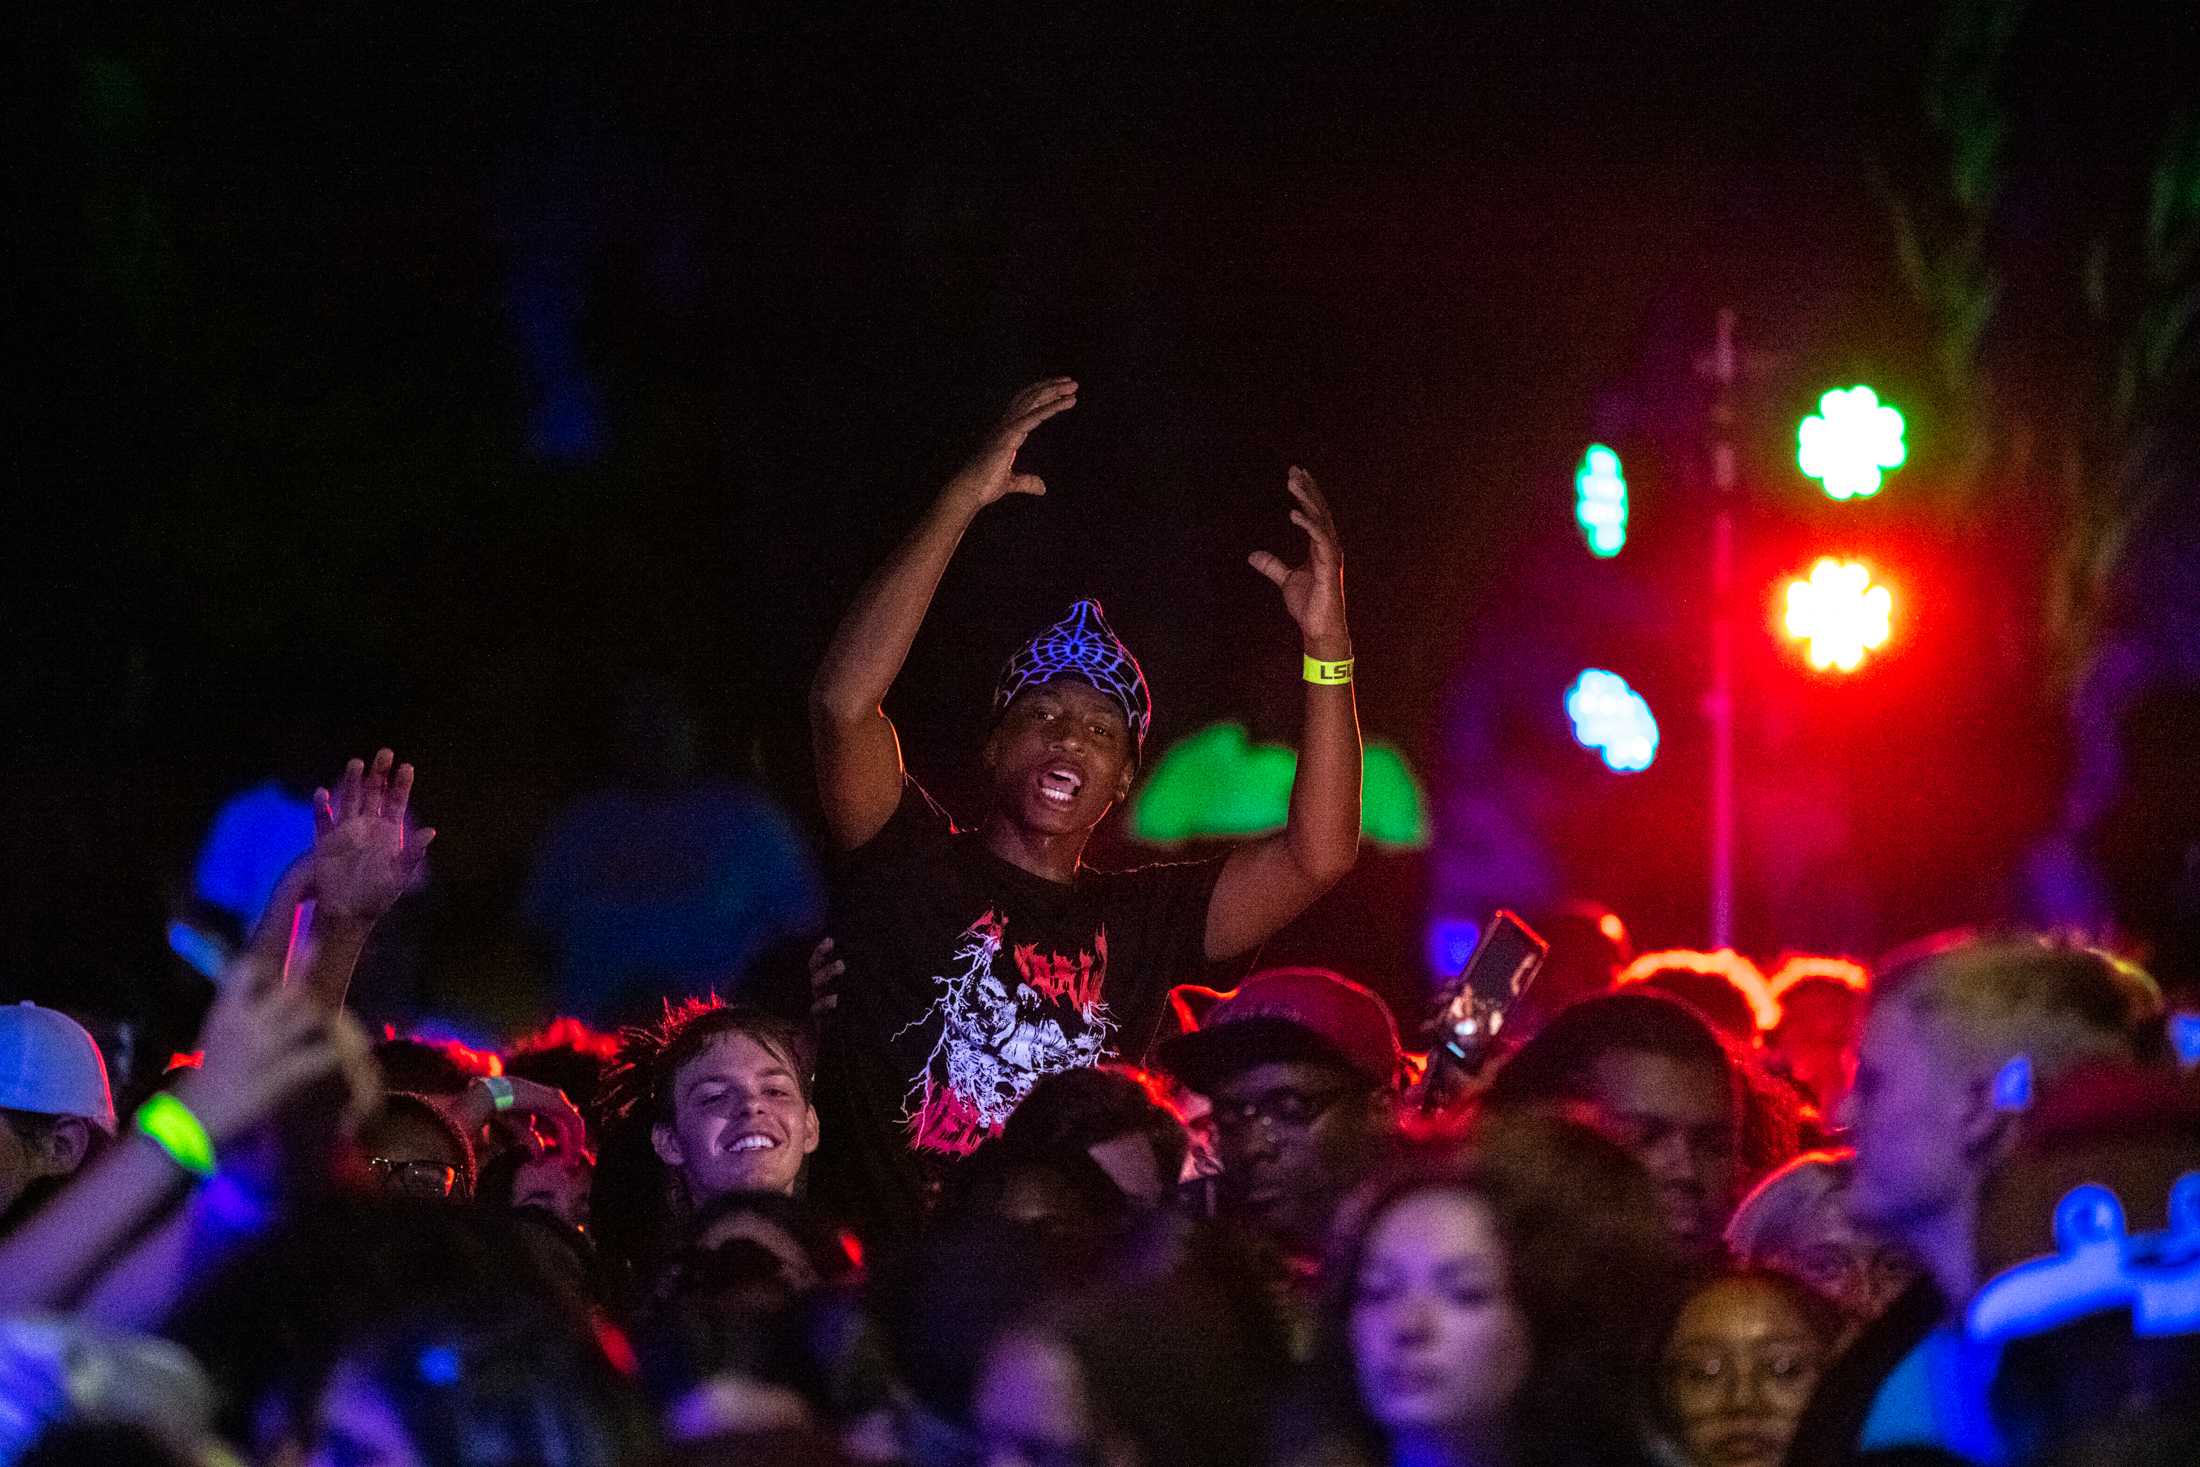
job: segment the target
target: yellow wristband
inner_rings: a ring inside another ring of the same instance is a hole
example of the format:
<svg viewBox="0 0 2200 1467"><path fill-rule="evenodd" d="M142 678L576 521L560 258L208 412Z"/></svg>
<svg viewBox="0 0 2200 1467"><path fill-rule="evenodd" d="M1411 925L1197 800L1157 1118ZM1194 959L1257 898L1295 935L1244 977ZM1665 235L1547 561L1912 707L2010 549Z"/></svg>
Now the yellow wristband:
<svg viewBox="0 0 2200 1467"><path fill-rule="evenodd" d="M1306 653L1303 657L1303 679L1308 683L1325 686L1350 684L1353 680L1354 659L1348 658L1336 661L1325 661Z"/></svg>

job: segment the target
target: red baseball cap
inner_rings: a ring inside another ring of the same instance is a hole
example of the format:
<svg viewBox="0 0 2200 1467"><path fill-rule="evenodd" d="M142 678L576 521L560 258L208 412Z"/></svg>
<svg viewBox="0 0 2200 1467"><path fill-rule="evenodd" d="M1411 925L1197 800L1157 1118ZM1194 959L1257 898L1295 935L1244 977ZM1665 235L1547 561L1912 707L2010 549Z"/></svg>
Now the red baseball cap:
<svg viewBox="0 0 2200 1467"><path fill-rule="evenodd" d="M1237 1074L1261 1064L1304 1060L1339 1065L1378 1087L1396 1085L1405 1065L1395 1021L1383 999L1369 989L1325 968L1294 967L1267 970L1253 975L1238 989L1221 997L1196 1030L1164 1041L1156 1050L1156 1063L1188 1088L1206 1095Z"/></svg>

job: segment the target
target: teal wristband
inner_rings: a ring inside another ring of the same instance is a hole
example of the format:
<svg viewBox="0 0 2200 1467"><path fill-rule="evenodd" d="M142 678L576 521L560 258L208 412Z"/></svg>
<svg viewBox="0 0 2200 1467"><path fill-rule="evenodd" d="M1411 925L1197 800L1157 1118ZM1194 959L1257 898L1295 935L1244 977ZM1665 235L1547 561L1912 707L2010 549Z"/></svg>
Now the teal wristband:
<svg viewBox="0 0 2200 1467"><path fill-rule="evenodd" d="M514 1088L510 1080L502 1076L488 1076L482 1078L479 1082L490 1096L496 1111L501 1113L512 1109L515 1103Z"/></svg>
<svg viewBox="0 0 2200 1467"><path fill-rule="evenodd" d="M179 1168L199 1178L211 1177L216 1171L215 1150L202 1122L185 1104L169 1092L153 1094L138 1110L134 1119L135 1128L153 1142Z"/></svg>

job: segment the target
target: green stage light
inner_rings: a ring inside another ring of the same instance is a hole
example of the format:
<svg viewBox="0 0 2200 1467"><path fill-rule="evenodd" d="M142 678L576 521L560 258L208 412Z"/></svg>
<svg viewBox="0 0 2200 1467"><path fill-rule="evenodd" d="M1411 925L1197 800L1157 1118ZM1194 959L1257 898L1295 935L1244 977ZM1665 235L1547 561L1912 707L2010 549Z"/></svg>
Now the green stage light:
<svg viewBox="0 0 2200 1467"><path fill-rule="evenodd" d="M1142 843L1167 846L1194 840L1243 838L1271 833L1285 826L1296 767L1296 752L1281 744L1252 742L1243 724L1224 721L1199 730L1166 748L1133 798L1130 819L1132 837ZM1381 741L1367 746L1363 756L1362 831L1377 846L1395 849L1421 848L1429 842L1428 817L1419 784L1401 752Z"/></svg>
<svg viewBox="0 0 2200 1467"><path fill-rule="evenodd" d="M1629 511L1627 487L1620 458L1614 450L1602 444L1590 444L1575 474L1577 522L1585 535L1591 553L1600 559L1616 556L1625 544Z"/></svg>
<svg viewBox="0 0 2200 1467"><path fill-rule="evenodd" d="M1798 432L1798 464L1804 474L1820 481L1826 494L1838 500L1871 497L1881 489L1885 474L1906 462L1905 421L1898 409L1882 403L1871 387L1860 385L1822 395L1818 412L1803 419Z"/></svg>

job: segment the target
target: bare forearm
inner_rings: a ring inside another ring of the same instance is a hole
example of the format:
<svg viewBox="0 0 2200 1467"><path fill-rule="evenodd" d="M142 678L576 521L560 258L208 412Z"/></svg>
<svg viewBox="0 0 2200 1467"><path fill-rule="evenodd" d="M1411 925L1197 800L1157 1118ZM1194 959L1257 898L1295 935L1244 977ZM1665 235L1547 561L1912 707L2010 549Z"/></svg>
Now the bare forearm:
<svg viewBox="0 0 2200 1467"><path fill-rule="evenodd" d="M1358 852L1361 786L1361 743L1349 668L1330 667L1309 678L1296 772L1285 830L1238 848L1225 861L1209 904L1204 946L1207 957L1219 961L1251 951L1303 911L1352 867ZM1300 633L1304 655L1324 664L1348 663L1352 655L1343 588L1342 555L1332 515L1312 476L1293 466L1286 484L1297 506L1289 518L1308 536L1307 563L1293 568L1269 551L1256 551L1247 558L1252 568L1278 587Z"/></svg>
<svg viewBox="0 0 2200 1467"><path fill-rule="evenodd" d="M1210 901L1204 947L1209 960L1226 960L1250 952L1296 917L1346 874L1357 857L1361 774L1360 740L1352 685L1307 686L1305 720L1286 828L1241 846L1228 856ZM1331 651L1339 650L1325 639L1319 644ZM1324 662L1344 659L1325 655Z"/></svg>
<svg viewBox="0 0 2200 1467"><path fill-rule="evenodd" d="M172 1161L148 1138L130 1133L20 1225L0 1247L0 1314L69 1307L89 1280L109 1264L162 1211L173 1206L186 1191L186 1180Z"/></svg>
<svg viewBox="0 0 2200 1467"><path fill-rule="evenodd" d="M309 941L294 946L286 967L287 980L315 996L330 1011L342 1009L352 979L373 926L373 919L316 909L310 926Z"/></svg>
<svg viewBox="0 0 2200 1467"><path fill-rule="evenodd" d="M812 708L820 715L847 722L873 715L898 676L952 556L980 505L974 496L951 487L936 500L912 532L867 583L841 623L820 664L811 689Z"/></svg>
<svg viewBox="0 0 2200 1467"><path fill-rule="evenodd" d="M181 1297L190 1279L195 1226L192 1206L186 1202L116 1258L102 1260L98 1274L75 1306L82 1314L110 1326L137 1332L156 1329Z"/></svg>
<svg viewBox="0 0 2200 1467"><path fill-rule="evenodd" d="M1309 880L1325 887L1340 879L1357 860L1361 823L1362 746L1353 685L1307 685L1304 723L1285 836L1295 863ZM1340 661L1350 656L1348 641L1342 648L1308 652L1324 661Z"/></svg>

